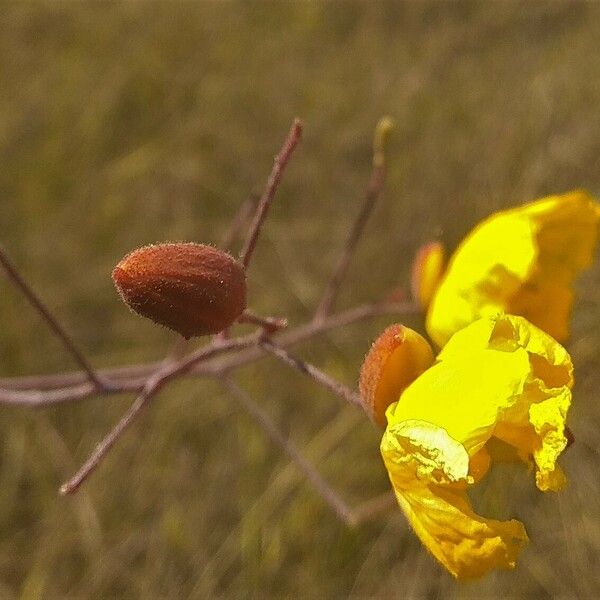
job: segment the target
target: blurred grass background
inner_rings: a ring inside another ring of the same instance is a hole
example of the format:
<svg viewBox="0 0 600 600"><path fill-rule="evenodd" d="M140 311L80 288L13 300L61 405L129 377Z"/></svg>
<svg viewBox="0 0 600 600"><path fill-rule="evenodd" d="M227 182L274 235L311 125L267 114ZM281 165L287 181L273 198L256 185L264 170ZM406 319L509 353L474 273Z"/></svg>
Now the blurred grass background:
<svg viewBox="0 0 600 600"><path fill-rule="evenodd" d="M310 316L358 208L370 171L372 130L379 117L389 113L398 123L390 145L388 184L353 263L338 306L374 300L405 281L415 248L438 235L452 247L477 221L494 210L546 194L581 187L600 194L600 6L593 3L218 3L4 4L0 16L0 239L8 252L98 367L160 358L173 342L171 334L131 315L120 302L108 277L112 267L130 248L165 239L217 241L242 200L262 186L293 116L305 119L305 136L284 178L250 272L250 305L259 312L287 315L293 325ZM123 440L76 498L58 498L57 489L122 413L128 398L95 399L46 411L0 408L0 598L196 598L217 597L390 598L594 598L600 596L596 570L600 556L599 389L600 264L581 279L570 348L576 365L577 385L571 421L577 442L562 460L571 485L557 496L537 493L528 474L497 473L483 486L480 499L490 513L523 519L532 540L514 572L495 573L478 582L458 585L434 562L409 531L399 510L354 530L344 527L285 459L215 383L191 381L171 385ZM389 489L378 452L379 434L361 415L285 367L266 361L240 371L238 378L349 501L359 503ZM69 371L74 363L4 278L0 282L0 376ZM355 383L362 355L389 318L341 329L297 351L351 385Z"/></svg>

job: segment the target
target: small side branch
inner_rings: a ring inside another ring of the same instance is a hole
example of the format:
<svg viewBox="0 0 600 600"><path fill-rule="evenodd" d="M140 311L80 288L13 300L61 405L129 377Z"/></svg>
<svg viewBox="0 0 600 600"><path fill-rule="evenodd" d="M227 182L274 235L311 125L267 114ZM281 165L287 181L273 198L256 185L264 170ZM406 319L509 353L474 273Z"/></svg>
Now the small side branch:
<svg viewBox="0 0 600 600"><path fill-rule="evenodd" d="M136 399L129 409L110 432L96 447L88 459L71 479L66 482L60 487L59 492L62 495L68 495L76 493L82 484L98 466L124 432L134 421L141 411L158 390L161 381L159 377L150 381L143 391Z"/></svg>
<svg viewBox="0 0 600 600"><path fill-rule="evenodd" d="M230 378L225 378L222 382L225 387L236 399L244 409L270 438L275 444L279 446L298 467L303 474L307 478L324 501L331 507L338 517L349 526L353 526L357 524L355 516L352 510L340 496L327 482L304 456L295 445L284 436L267 414L251 397Z"/></svg>
<svg viewBox="0 0 600 600"><path fill-rule="evenodd" d="M254 218L247 236L246 241L240 255L240 260L246 269L248 267L260 233L261 228L280 182L283 173L297 145L301 138L303 127L302 123L299 119L295 119L292 125L285 141L279 153L275 158L273 168L267 182L266 187L262 195L256 210Z"/></svg>
<svg viewBox="0 0 600 600"><path fill-rule="evenodd" d="M240 349L257 343L259 339L258 334L253 334L240 338L229 339L217 344L211 344L189 355L176 363L164 362L159 370L148 378L140 394L115 426L96 447L88 459L73 477L60 487L60 494L65 495L76 493L81 485L95 470L121 436L125 432L148 403L167 382L184 373L198 363L221 353L231 350Z"/></svg>
<svg viewBox="0 0 600 600"><path fill-rule="evenodd" d="M318 383L349 403L363 409L363 406L359 394L355 392L313 365L291 355L285 350L268 339L263 339L260 343L261 348L278 358L289 366L307 375L312 378Z"/></svg>
<svg viewBox="0 0 600 600"><path fill-rule="evenodd" d="M255 209L260 198L257 194L253 194L248 196L238 209L228 228L225 232L220 242L220 248L229 252L231 252L232 248L240 236L242 230L248 221L251 215Z"/></svg>
<svg viewBox="0 0 600 600"><path fill-rule="evenodd" d="M79 371L69 373L49 375L0 378L0 404L17 404L37 407L86 398L96 392L95 388L89 384L83 385L87 378L85 372ZM330 316L320 323L310 322L277 334L277 345L286 348L311 339L326 332L382 315L403 315L420 313L420 308L410 301L399 303L385 303L374 305L361 305ZM238 368L259 360L266 353L252 343L238 353L212 361L197 364L188 370L189 375L218 377L229 373ZM141 391L146 379L160 368L161 362L152 363L128 365L100 371L100 374L114 382L110 392ZM13 394L13 392L24 392L21 394Z"/></svg>
<svg viewBox="0 0 600 600"><path fill-rule="evenodd" d="M41 299L33 289L20 274L15 266L11 261L2 247L0 247L0 262L11 280L20 290L30 303L38 312L82 369L86 372L88 378L93 384L96 390L103 391L110 388L109 384L101 379L83 354L77 347L70 336L45 305Z"/></svg>
<svg viewBox="0 0 600 600"><path fill-rule="evenodd" d="M268 317L263 317L254 313L247 308L237 319L238 323L258 325L263 328L264 331L268 333L273 333L288 326L288 322L286 318Z"/></svg>
<svg viewBox="0 0 600 600"><path fill-rule="evenodd" d="M357 525L367 522L375 518L381 514L391 510L397 507L397 501L393 491L389 491L364 502L353 509L353 515Z"/></svg>
<svg viewBox="0 0 600 600"><path fill-rule="evenodd" d="M314 321L321 321L329 314L332 308L356 247L364 231L366 225L384 186L386 170L385 157L385 144L393 125L392 118L384 117L377 124L374 137L373 164L370 180L360 211L355 220L338 263L325 290L320 303L315 313Z"/></svg>
<svg viewBox="0 0 600 600"><path fill-rule="evenodd" d="M95 394L109 395L127 392L138 391L143 386L133 380L111 383L110 388L100 390L90 381L75 385L48 390L20 390L0 389L0 404L4 405L23 406L30 408L44 408L59 404L81 400Z"/></svg>

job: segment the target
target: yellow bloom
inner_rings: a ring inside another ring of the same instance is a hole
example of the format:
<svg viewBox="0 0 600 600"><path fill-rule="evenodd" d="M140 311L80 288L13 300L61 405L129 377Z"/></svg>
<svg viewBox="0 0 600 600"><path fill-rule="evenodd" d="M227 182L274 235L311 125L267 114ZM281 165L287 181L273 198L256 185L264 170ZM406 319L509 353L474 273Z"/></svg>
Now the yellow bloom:
<svg viewBox="0 0 600 600"><path fill-rule="evenodd" d="M456 578L478 577L496 567L513 568L518 554L528 539L523 524L515 520L504 522L485 518L473 512L466 491L484 476L493 461L513 457L535 465L537 487L542 490L558 490L566 480L556 461L566 446L565 419L571 400L572 364L567 351L548 335L519 316L497 315L480 319L453 336L432 366L421 374L402 392L398 401L390 405L386 413L388 424L381 443L381 452L398 501L416 533L431 552Z"/></svg>
<svg viewBox="0 0 600 600"><path fill-rule="evenodd" d="M501 312L521 315L560 341L566 340L569 333L568 322L573 300L572 283L579 272L589 266L597 240L600 206L584 191L575 191L562 195L552 196L518 207L494 214L475 228L460 245L454 254L429 307L426 328L431 337L441 348L454 333L480 317Z"/></svg>

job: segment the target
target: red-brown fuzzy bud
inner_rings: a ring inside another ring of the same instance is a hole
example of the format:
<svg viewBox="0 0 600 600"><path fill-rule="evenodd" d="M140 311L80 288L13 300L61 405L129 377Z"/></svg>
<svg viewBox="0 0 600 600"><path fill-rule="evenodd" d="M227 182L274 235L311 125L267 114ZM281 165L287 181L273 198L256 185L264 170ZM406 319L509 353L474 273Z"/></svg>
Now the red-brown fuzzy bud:
<svg viewBox="0 0 600 600"><path fill-rule="evenodd" d="M373 344L366 356L361 368L359 384L362 402L365 409L374 419L377 423L384 427L386 423L385 411L390 404L398 400L403 390L409 385L423 372L433 364L434 358L432 350L428 342L416 332L411 329L400 324L395 324L388 327Z"/></svg>
<svg viewBox="0 0 600 600"><path fill-rule="evenodd" d="M228 253L208 245L193 243L164 243L140 248L125 256L113 270L112 277L123 300L131 309L141 315L178 332L185 338L216 333L226 328L236 320L246 307L246 280L244 267Z"/></svg>

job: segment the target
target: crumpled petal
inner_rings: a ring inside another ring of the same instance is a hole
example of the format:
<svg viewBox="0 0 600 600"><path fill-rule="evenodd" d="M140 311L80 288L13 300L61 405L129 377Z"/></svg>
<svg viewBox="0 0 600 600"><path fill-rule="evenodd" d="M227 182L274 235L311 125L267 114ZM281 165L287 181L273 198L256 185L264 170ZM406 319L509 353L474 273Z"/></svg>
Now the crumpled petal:
<svg viewBox="0 0 600 600"><path fill-rule="evenodd" d="M476 577L495 567L512 567L518 552L527 539L523 526L516 521L502 522L485 519L474 513L466 496L466 488L483 478L493 460L521 460L536 465L536 484L542 491L559 489L566 480L556 461L566 446L565 421L570 404L573 381L573 366L567 351L548 335L522 317L499 314L478 320L453 336L437 358L437 362L403 391L397 403L391 404L386 411L387 427L382 444L382 454L399 503L422 541L449 571L458 577Z"/></svg>
<svg viewBox="0 0 600 600"><path fill-rule="evenodd" d="M524 391L524 383L531 369L526 351L513 352L491 352L483 350L478 353L471 352L468 360L439 361L414 381L402 394L399 401L387 410L388 425L410 419L418 419L444 428L452 438L460 442L471 456L478 452L491 437L503 412L512 407Z"/></svg>
<svg viewBox="0 0 600 600"><path fill-rule="evenodd" d="M451 259L447 270L432 300L427 316L426 328L431 337L441 348L453 334L480 317L505 312L523 316L559 341L564 341L569 335L568 323L573 300L572 283L579 272L589 266L597 242L600 207L587 192L576 191L561 195L552 196L512 209L496 213L477 226L462 242Z"/></svg>
<svg viewBox="0 0 600 600"><path fill-rule="evenodd" d="M571 389L573 385L573 364L567 351L549 336L522 317L507 315L500 315L480 320L454 335L436 359L440 362L478 365L481 360L486 366L475 366L478 371L487 373L487 363L491 366L496 362L498 356L527 357L528 366L525 373L511 366L511 374L522 379L522 393L516 397L508 397L494 429L494 436L516 448L524 460L533 457L537 468L536 485L543 491L560 489L566 481L555 462L567 445L565 430L566 417L571 401ZM498 371L495 375L496 380L503 379Z"/></svg>
<svg viewBox="0 0 600 600"><path fill-rule="evenodd" d="M382 440L381 451L398 501L417 535L437 559L457 578L471 578L480 576L493 568L514 568L517 556L528 539L524 526L519 521L513 520L505 522L484 518L475 514L467 498L466 489L474 481L469 475L469 457L464 447L450 436L444 429L420 420L408 420L388 426Z"/></svg>

